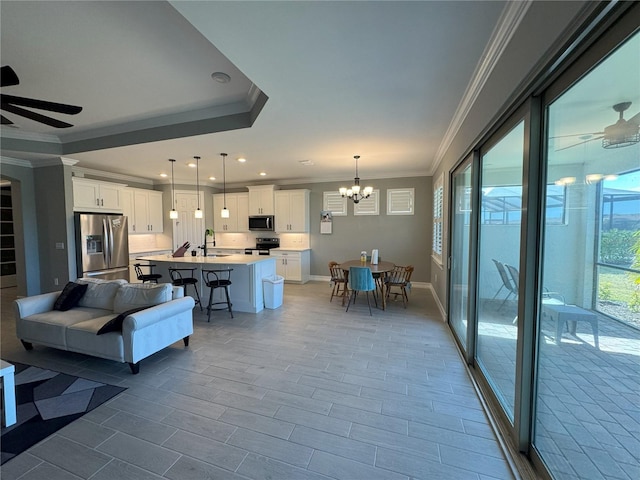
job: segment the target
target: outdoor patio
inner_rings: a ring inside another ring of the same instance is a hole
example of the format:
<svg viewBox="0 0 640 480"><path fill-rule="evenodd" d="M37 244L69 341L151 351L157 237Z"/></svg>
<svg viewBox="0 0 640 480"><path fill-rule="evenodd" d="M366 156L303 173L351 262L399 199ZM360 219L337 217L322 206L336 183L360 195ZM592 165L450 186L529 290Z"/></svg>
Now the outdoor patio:
<svg viewBox="0 0 640 480"><path fill-rule="evenodd" d="M559 346L555 340L555 323L545 318L542 325L542 340L539 347L539 382L537 386L537 418L533 443L552 471L562 473L562 479L640 479L640 351L640 330L595 312L597 316L599 335L599 349L595 347L594 337L589 322L577 322L576 334L572 335L565 329ZM496 354L483 360L498 390L512 394L514 387L517 325L512 322L515 316L515 302L507 303L500 309L497 301L489 305L483 304L484 311L493 311L493 321L487 321L485 316L479 327L479 340L485 350Z"/></svg>

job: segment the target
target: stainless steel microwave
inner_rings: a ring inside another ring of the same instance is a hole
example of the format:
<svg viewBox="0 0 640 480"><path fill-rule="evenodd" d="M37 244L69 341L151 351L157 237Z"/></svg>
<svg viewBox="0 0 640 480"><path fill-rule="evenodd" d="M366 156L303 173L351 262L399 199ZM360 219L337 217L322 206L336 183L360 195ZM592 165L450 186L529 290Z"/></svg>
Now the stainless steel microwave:
<svg viewBox="0 0 640 480"><path fill-rule="evenodd" d="M260 216L249 216L249 231L274 231L274 215L262 215Z"/></svg>

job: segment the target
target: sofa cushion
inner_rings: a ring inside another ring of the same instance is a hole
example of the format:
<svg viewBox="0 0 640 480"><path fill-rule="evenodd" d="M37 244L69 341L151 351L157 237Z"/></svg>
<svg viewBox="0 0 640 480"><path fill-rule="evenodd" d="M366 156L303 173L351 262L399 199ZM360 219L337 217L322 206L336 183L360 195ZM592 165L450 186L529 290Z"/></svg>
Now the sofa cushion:
<svg viewBox="0 0 640 480"><path fill-rule="evenodd" d="M111 319L107 322L97 331L96 335L102 335L106 333L113 332L122 332L122 325L125 318L129 315L145 309L150 307L146 306L143 306L131 309L119 314L115 317Z"/></svg>
<svg viewBox="0 0 640 480"><path fill-rule="evenodd" d="M83 277L76 280L77 283L88 285L87 291L80 300L77 306L95 308L113 311L115 295L120 286L128 284L125 280L103 280Z"/></svg>
<svg viewBox="0 0 640 480"><path fill-rule="evenodd" d="M65 330L66 338L66 346L67 350L117 361L124 362L124 343L123 336L118 333L111 333L99 336L95 335L102 325L114 316L112 313L108 315L91 319L71 325Z"/></svg>
<svg viewBox="0 0 640 480"><path fill-rule="evenodd" d="M129 284L123 285L118 289L114 300L113 311L116 313L122 313L138 307L151 306L167 302L172 300L172 284L168 283L162 284Z"/></svg>
<svg viewBox="0 0 640 480"><path fill-rule="evenodd" d="M53 307L54 310L62 311L66 311L76 306L86 291L88 286L87 284L80 284L72 282L68 282L56 300Z"/></svg>
<svg viewBox="0 0 640 480"><path fill-rule="evenodd" d="M65 332L67 327L75 324L84 322L88 320L108 315L110 319L114 315L111 311L89 308L77 307L64 312L52 310L50 311L31 315L20 320L19 325L19 337L24 340L36 343L40 343L61 348L66 348L66 341Z"/></svg>

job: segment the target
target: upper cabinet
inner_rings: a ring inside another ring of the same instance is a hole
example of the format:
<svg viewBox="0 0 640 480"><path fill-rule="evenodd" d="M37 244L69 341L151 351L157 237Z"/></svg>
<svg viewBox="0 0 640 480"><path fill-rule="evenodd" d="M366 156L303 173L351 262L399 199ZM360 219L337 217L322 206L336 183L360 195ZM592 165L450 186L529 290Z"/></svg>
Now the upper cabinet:
<svg viewBox="0 0 640 480"><path fill-rule="evenodd" d="M264 185L262 186L249 186L249 215L274 215L275 210L274 207L274 193L275 185Z"/></svg>
<svg viewBox="0 0 640 480"><path fill-rule="evenodd" d="M131 188L125 188L122 193L123 205L123 214L128 217L128 224L129 234L136 234L163 233L163 227L162 192L151 190Z"/></svg>
<svg viewBox="0 0 640 480"><path fill-rule="evenodd" d="M214 232L244 232L248 231L249 202L249 193L226 193L226 205L229 212L229 218L222 218L220 213L224 205L224 194L213 194Z"/></svg>
<svg viewBox="0 0 640 480"><path fill-rule="evenodd" d="M303 233L309 231L309 190L304 190L280 190L275 192L275 231L279 233Z"/></svg>
<svg viewBox="0 0 640 480"><path fill-rule="evenodd" d="M76 177L72 177L73 185L74 211L100 211L122 213L121 193L125 185L121 184L99 181Z"/></svg>

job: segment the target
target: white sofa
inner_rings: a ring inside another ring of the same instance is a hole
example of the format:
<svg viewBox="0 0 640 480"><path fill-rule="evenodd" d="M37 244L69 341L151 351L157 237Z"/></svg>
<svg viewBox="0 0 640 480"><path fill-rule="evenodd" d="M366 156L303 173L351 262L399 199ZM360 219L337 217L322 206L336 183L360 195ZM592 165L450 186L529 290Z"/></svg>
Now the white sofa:
<svg viewBox="0 0 640 480"><path fill-rule="evenodd" d="M128 363L133 374L138 374L141 360L180 340L187 346L193 330L193 298L184 295L182 287L174 287L170 284L130 284L123 280L108 281L82 278L75 282L88 284L87 290L75 307L66 311L53 310L60 292L53 292L15 300L16 333L26 349L31 350L34 343L60 349ZM122 331L115 331L98 335L98 331L108 322L124 312L148 305L154 305L122 317Z"/></svg>

